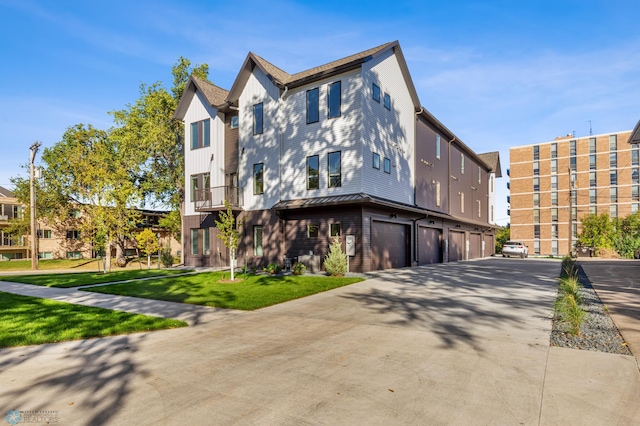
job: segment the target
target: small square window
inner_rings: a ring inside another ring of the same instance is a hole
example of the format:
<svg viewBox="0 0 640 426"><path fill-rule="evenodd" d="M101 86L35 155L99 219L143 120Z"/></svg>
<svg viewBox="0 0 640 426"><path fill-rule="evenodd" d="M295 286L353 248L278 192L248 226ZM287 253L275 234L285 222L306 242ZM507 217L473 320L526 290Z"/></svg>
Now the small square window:
<svg viewBox="0 0 640 426"><path fill-rule="evenodd" d="M373 168L379 170L380 168L380 155L376 153L373 153Z"/></svg>
<svg viewBox="0 0 640 426"><path fill-rule="evenodd" d="M381 97L380 87L377 84L373 83L372 86L372 96L373 100L379 103L380 103Z"/></svg>
<svg viewBox="0 0 640 426"><path fill-rule="evenodd" d="M384 158L384 172L390 174L391 172L391 163L389 158Z"/></svg>
<svg viewBox="0 0 640 426"><path fill-rule="evenodd" d="M384 95L384 107L389 110L391 109L391 102L390 95L386 93Z"/></svg>
<svg viewBox="0 0 640 426"><path fill-rule="evenodd" d="M319 226L316 224L308 224L307 227L307 234L308 238L318 238L319 230Z"/></svg>
<svg viewBox="0 0 640 426"><path fill-rule="evenodd" d="M341 234L341 225L338 223L334 224L331 224L330 227L330 236L333 237L339 237Z"/></svg>

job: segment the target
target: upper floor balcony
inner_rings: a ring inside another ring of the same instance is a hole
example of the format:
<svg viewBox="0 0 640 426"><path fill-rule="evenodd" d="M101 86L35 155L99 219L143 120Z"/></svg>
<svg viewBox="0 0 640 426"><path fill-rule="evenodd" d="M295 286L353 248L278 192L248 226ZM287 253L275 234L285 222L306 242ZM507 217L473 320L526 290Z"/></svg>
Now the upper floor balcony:
<svg viewBox="0 0 640 426"><path fill-rule="evenodd" d="M241 188L233 186L222 186L218 187L208 188L194 191L194 209L198 212L206 212L224 210L225 208L225 200L228 202L233 210L242 210L243 202L243 193Z"/></svg>

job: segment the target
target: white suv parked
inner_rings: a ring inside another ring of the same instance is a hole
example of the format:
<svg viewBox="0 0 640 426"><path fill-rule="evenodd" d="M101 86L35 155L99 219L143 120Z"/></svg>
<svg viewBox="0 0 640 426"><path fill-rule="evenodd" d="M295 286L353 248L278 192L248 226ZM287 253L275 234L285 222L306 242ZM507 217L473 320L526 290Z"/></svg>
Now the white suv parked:
<svg viewBox="0 0 640 426"><path fill-rule="evenodd" d="M508 241L504 243L502 250L502 257L511 256L519 256L522 258L528 257L528 248L523 242L519 241Z"/></svg>

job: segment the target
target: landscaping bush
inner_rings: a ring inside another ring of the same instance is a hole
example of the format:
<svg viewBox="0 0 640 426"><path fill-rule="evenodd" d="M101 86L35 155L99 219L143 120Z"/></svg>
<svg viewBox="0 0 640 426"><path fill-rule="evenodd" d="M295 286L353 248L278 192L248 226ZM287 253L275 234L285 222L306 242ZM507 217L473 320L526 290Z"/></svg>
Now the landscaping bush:
<svg viewBox="0 0 640 426"><path fill-rule="evenodd" d="M274 262L266 266L263 270L265 272L267 272L271 274L275 274L279 273L282 269L282 268L279 264Z"/></svg>
<svg viewBox="0 0 640 426"><path fill-rule="evenodd" d="M162 264L165 268L169 268L173 266L174 258L171 252L171 247L167 246L162 249L161 253L161 257L160 259Z"/></svg>
<svg viewBox="0 0 640 426"><path fill-rule="evenodd" d="M293 274L296 275L300 275L304 274L306 270L306 266L302 263L300 262L298 262L294 265L293 270Z"/></svg>
<svg viewBox="0 0 640 426"><path fill-rule="evenodd" d="M324 261L324 265L326 273L331 276L343 276L347 271L347 267L348 263L347 254L342 251L341 243L338 237L334 237L329 252L326 256Z"/></svg>

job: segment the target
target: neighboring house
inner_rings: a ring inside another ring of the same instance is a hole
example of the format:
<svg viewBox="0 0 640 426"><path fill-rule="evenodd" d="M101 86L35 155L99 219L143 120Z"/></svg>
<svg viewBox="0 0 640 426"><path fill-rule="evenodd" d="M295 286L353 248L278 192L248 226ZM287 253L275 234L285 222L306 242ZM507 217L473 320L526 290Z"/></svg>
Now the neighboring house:
<svg viewBox="0 0 640 426"><path fill-rule="evenodd" d="M608 213L612 218L627 216L640 210L640 170L638 144L630 138L632 132L624 131L577 138L570 135L539 144L510 148L510 195L511 239L522 241L529 246L531 254L552 255L566 255L575 246L580 228L580 220L584 215Z"/></svg>
<svg viewBox="0 0 640 426"><path fill-rule="evenodd" d="M250 52L229 92L192 75L174 116L185 122L185 205L183 221L185 264L192 266L228 266L227 251L218 238L214 221L227 199L242 222L243 236L238 252L240 265L259 266L295 257L318 266L334 236L340 238L344 248L347 235L355 241L354 255L350 257L351 271L363 271L476 258L493 254L494 236L491 214L493 179L500 174L497 152L482 159L421 106L399 44L395 41L297 74L289 74Z"/></svg>
<svg viewBox="0 0 640 426"><path fill-rule="evenodd" d="M24 209L15 197L14 193L0 186L0 261L5 260L29 258L29 253L28 240L23 237L17 238L11 237L4 232L9 225L9 220L16 218L22 218Z"/></svg>

